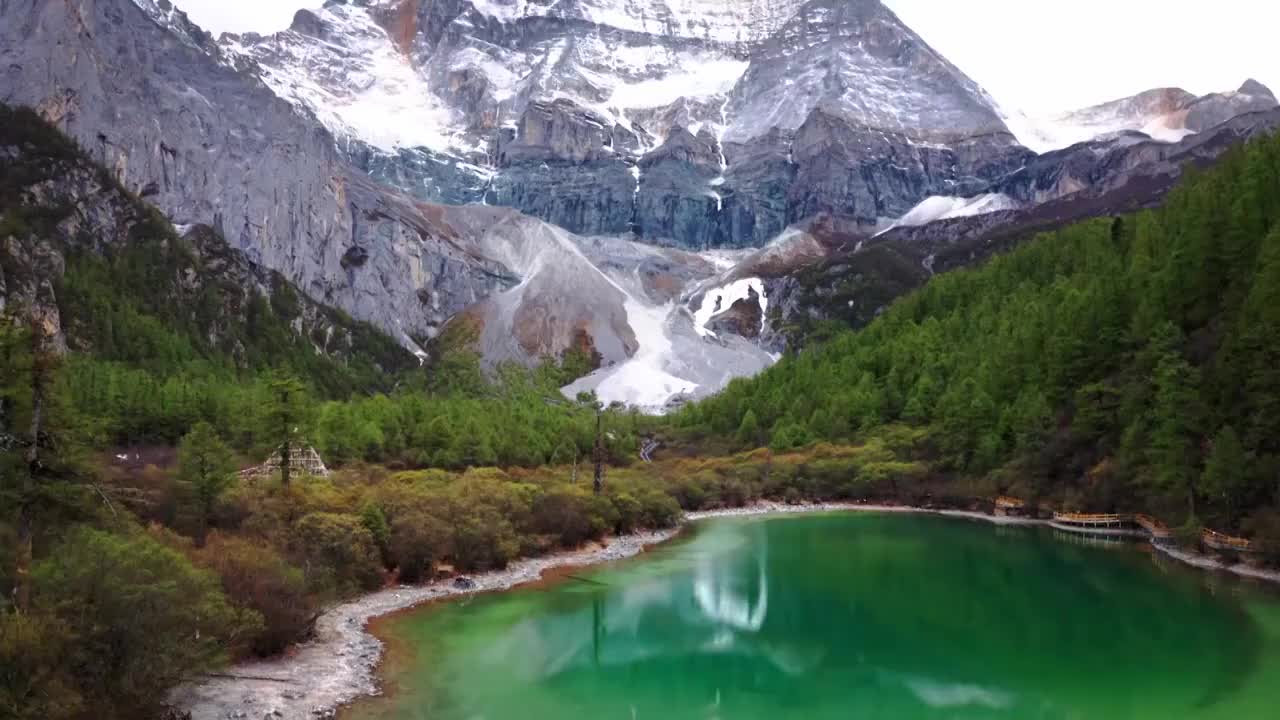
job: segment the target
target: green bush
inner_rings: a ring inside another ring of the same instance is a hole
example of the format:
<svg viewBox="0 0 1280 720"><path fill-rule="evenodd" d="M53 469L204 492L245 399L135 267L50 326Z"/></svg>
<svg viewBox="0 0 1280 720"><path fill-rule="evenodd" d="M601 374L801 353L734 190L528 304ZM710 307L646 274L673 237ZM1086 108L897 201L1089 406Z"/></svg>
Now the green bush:
<svg viewBox="0 0 1280 720"><path fill-rule="evenodd" d="M643 504L630 493L623 492L616 494L611 494L608 499L612 504L617 518L613 529L615 533L622 534L630 533L642 523Z"/></svg>
<svg viewBox="0 0 1280 720"><path fill-rule="evenodd" d="M358 516L323 512L314 512L300 519L293 530L292 545L295 553L304 559L307 581L312 590L342 596L357 590L373 590L382 585L381 566L373 536Z"/></svg>
<svg viewBox="0 0 1280 720"><path fill-rule="evenodd" d="M411 510L396 515L390 526L389 549L390 560L399 573L399 581L407 583L415 583L430 579L436 562L440 559L448 556L451 550L449 528L444 522L429 513L417 510Z"/></svg>
<svg viewBox="0 0 1280 720"><path fill-rule="evenodd" d="M84 700L76 678L68 670L65 659L73 651L74 640L68 627L58 619L45 614L20 614L0 609L0 717L16 720L69 720L81 716Z"/></svg>
<svg viewBox="0 0 1280 720"><path fill-rule="evenodd" d="M481 571L501 569L518 556L521 547L520 538L509 520L493 508L482 507L458 507L450 517L452 528L451 544L456 567L463 571Z"/></svg>
<svg viewBox="0 0 1280 720"><path fill-rule="evenodd" d="M653 490L641 494L638 499L640 504L639 526L654 529L663 529L673 527L679 522L683 514L681 507L674 497L659 491Z"/></svg>
<svg viewBox="0 0 1280 720"><path fill-rule="evenodd" d="M539 533L557 536L559 545L566 548L576 547L589 540L597 540L616 523L617 512L608 500L598 504L588 491L565 487L545 492L535 500L532 509L534 530ZM607 504L607 513L601 512Z"/></svg>
<svg viewBox="0 0 1280 720"><path fill-rule="evenodd" d="M79 527L36 566L33 573L34 603L62 624L74 640L63 652L62 663L87 707L92 707L98 717L139 717L152 712L165 691L180 681L215 668L226 660L226 648L261 630L262 618L255 612L238 609L229 602L214 574L194 567L184 556L144 535L121 536Z"/></svg>
<svg viewBox="0 0 1280 720"><path fill-rule="evenodd" d="M219 576L223 590L233 603L262 616L263 626L255 633L243 639L244 647L256 655L265 656L279 653L306 633L315 615L315 604L307 593L306 581L301 570L292 566L271 547L214 532L203 548L195 554L196 561Z"/></svg>

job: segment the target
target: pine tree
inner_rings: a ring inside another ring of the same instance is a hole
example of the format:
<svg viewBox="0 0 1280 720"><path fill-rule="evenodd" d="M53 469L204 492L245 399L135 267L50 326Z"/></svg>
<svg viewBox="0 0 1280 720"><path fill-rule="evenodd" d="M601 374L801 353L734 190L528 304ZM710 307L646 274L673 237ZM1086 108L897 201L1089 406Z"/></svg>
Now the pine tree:
<svg viewBox="0 0 1280 720"><path fill-rule="evenodd" d="M235 467L231 452L213 427L206 422L200 422L184 437L179 448L179 479L189 485L197 502L198 526L195 540L198 547L203 547L207 536L208 525L217 501L234 482Z"/></svg>
<svg viewBox="0 0 1280 720"><path fill-rule="evenodd" d="M758 441L760 430L759 422L754 410L748 409L744 415L737 432L738 441L744 445L754 446Z"/></svg>
<svg viewBox="0 0 1280 720"><path fill-rule="evenodd" d="M263 435L275 444L281 461L281 483L286 487L290 484L292 451L299 445L306 433L309 419L305 389L301 381L294 375L278 371L269 379L262 430Z"/></svg>
<svg viewBox="0 0 1280 720"><path fill-rule="evenodd" d="M808 420L808 428L810 436L816 439L831 439L835 435L832 431L832 422L829 414L825 408L817 408L811 415Z"/></svg>
<svg viewBox="0 0 1280 720"><path fill-rule="evenodd" d="M1235 341L1228 348L1228 361L1236 371L1225 381L1240 388L1240 420L1246 422L1245 446L1268 452L1280 451L1280 344L1277 340L1280 336L1280 224L1266 238L1260 253L1258 269L1237 328Z"/></svg>
<svg viewBox="0 0 1280 720"><path fill-rule="evenodd" d="M1234 523L1238 518L1239 512L1248 500L1248 471L1246 455L1239 436L1231 426L1225 426L1214 438L1200 483L1200 488L1205 496L1222 502L1228 509L1230 516L1230 521Z"/></svg>
<svg viewBox="0 0 1280 720"><path fill-rule="evenodd" d="M0 317L0 430L0 470L4 475L0 488L0 500L12 498L16 513L17 539L15 557L13 599L16 609L26 612L31 606L31 572L37 519L49 505L64 505L73 501L77 492L82 460L81 431L78 419L66 395L66 384L62 381L63 359L54 347L44 324L38 316Z"/></svg>
<svg viewBox="0 0 1280 720"><path fill-rule="evenodd" d="M1198 394L1200 373L1177 350L1166 353L1157 366L1155 382L1156 386L1152 415L1149 459L1157 485L1168 492L1183 495L1187 502L1189 518L1196 518L1196 441L1203 413Z"/></svg>

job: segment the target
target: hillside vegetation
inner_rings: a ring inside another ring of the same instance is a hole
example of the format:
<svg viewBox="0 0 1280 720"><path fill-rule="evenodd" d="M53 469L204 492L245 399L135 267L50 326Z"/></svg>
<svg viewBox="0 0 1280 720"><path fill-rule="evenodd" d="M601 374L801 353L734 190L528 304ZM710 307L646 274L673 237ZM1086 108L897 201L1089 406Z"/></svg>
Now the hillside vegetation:
<svg viewBox="0 0 1280 720"><path fill-rule="evenodd" d="M843 334L820 347L790 357L756 379L735 382L721 395L684 410L675 421L688 432L786 451L816 441L854 441L892 422L927 429L928 458L937 470L973 481L987 492L1055 498L1069 507L1092 510L1155 511L1172 523L1194 526L1202 523L1280 537L1280 290L1280 138L1272 137L1232 151L1213 170L1188 176L1162 209L1118 218L1095 219L1047 234L980 267L938 276L860 332Z"/></svg>
<svg viewBox="0 0 1280 720"><path fill-rule="evenodd" d="M167 688L240 655L274 653L304 636L323 604L392 581L431 578L438 563L464 571L501 567L515 557L643 526L669 526L679 513L674 498L658 489L613 482L607 496L592 494L589 482L597 412L592 398L566 402L557 389L583 370L584 360L570 356L536 371L510 367L486 374L468 347L465 327L450 328L433 346L425 366L385 335L307 297L283 277L258 267L206 227L179 236L163 218L29 110L0 108L0 562L0 718L133 718L154 716ZM288 445L316 444L332 465L351 465L330 480L277 476L250 483L235 473ZM604 413L605 456L614 464L634 455L642 418L612 409ZM565 466L531 480L480 466L537 466L550 462Z"/></svg>

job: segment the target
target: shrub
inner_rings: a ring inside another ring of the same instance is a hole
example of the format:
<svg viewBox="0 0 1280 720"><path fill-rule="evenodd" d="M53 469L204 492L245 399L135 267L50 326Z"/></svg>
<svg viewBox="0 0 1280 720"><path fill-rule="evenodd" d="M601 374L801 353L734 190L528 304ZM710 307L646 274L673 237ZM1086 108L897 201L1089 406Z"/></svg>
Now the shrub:
<svg viewBox="0 0 1280 720"><path fill-rule="evenodd" d="M643 505L632 494L623 492L609 497L617 517L613 528L615 533L620 534L630 533L641 524L643 509Z"/></svg>
<svg viewBox="0 0 1280 720"><path fill-rule="evenodd" d="M742 481L735 478L725 478L720 481L718 491L720 502L724 507L737 508L745 506L750 499L750 492L748 488Z"/></svg>
<svg viewBox="0 0 1280 720"><path fill-rule="evenodd" d="M487 507L462 507L454 508L449 517L452 523L451 543L455 565L462 571L480 571L503 568L519 554L521 541L509 520L495 509Z"/></svg>
<svg viewBox="0 0 1280 720"><path fill-rule="evenodd" d="M366 503L361 512L361 521L363 525L370 533L384 563L389 562L390 527L386 517L380 507L371 503Z"/></svg>
<svg viewBox="0 0 1280 720"><path fill-rule="evenodd" d="M449 528L441 521L427 512L414 510L396 515L391 524L389 539L389 560L398 569L400 581L413 584L430 578L436 561L449 553Z"/></svg>
<svg viewBox="0 0 1280 720"><path fill-rule="evenodd" d="M47 608L76 640L65 649L62 660L85 702L100 717L145 717L165 691L182 680L212 669L225 660L224 648L261 629L261 619L256 613L240 610L230 604L212 573L194 568L184 556L144 535L123 537L82 527L73 531L32 573L37 607Z"/></svg>
<svg viewBox="0 0 1280 720"><path fill-rule="evenodd" d="M576 547L589 540L597 539L614 524L603 517L605 509L601 504L593 502L595 498L582 490L567 488L560 488L545 493L538 497L533 504L533 521L535 530L540 533L557 536L559 544L563 547ZM610 502L604 500L610 519L616 519L617 515Z"/></svg>
<svg viewBox="0 0 1280 720"><path fill-rule="evenodd" d="M675 481L669 488L669 492L681 508L691 511L696 511L702 509L708 498L707 490L697 477L687 476Z"/></svg>
<svg viewBox="0 0 1280 720"><path fill-rule="evenodd" d="M218 574L225 594L238 606L258 613L263 618L263 627L245 640L245 648L260 656L279 653L306 633L314 617L315 606L307 594L306 581L301 570L291 565L272 548L238 538L212 533L205 547L196 554L196 562Z"/></svg>
<svg viewBox="0 0 1280 720"><path fill-rule="evenodd" d="M438 486L447 485L456 479L456 475L444 470L433 469L405 471L395 473L391 478L394 482L407 484L428 486L433 485Z"/></svg>
<svg viewBox="0 0 1280 720"><path fill-rule="evenodd" d="M1257 510L1245 520L1244 526L1252 535L1255 542L1259 544L1268 560L1274 564L1280 564L1280 508L1270 507Z"/></svg>
<svg viewBox="0 0 1280 720"><path fill-rule="evenodd" d="M641 507L639 519L639 525L647 528L662 529L673 527L679 522L683 514L680 504L671 495L655 490L644 492L638 499Z"/></svg>
<svg viewBox="0 0 1280 720"><path fill-rule="evenodd" d="M26 615L0 610L0 717L16 720L62 720L76 717L81 712L82 698L74 677L68 673L64 659L73 646L69 628L55 618L39 614Z"/></svg>
<svg viewBox="0 0 1280 720"><path fill-rule="evenodd" d="M292 544L297 554L305 560L307 582L312 590L346 595L358 590L371 590L381 586L380 564L372 535L358 516L318 512L304 516L294 527Z"/></svg>

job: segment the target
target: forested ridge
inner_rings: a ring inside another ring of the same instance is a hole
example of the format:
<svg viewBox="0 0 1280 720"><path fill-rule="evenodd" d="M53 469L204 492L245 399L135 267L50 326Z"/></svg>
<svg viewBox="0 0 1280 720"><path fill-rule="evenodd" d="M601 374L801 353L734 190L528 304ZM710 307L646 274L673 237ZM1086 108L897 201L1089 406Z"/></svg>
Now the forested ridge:
<svg viewBox="0 0 1280 720"><path fill-rule="evenodd" d="M724 393L681 412L675 422L687 430L785 450L818 440L848 442L874 435L888 423L902 423L927 430L923 441L930 464L984 494L1009 493L1091 511L1150 511L1189 529L1205 523L1280 540L1280 288L1280 138L1272 137L1233 150L1210 171L1189 174L1160 210L1084 222L1047 234L981 266L936 277L926 287L897 302L870 326L787 358L757 378L733 382Z"/></svg>
<svg viewBox="0 0 1280 720"><path fill-rule="evenodd" d="M209 228L198 227L180 237L160 214L122 186L78 146L27 109L0 106L0 148L10 149L0 172L0 237L9 239L0 249L0 306L13 322L28 312L44 316L56 310L59 338L70 351L60 367L60 381L96 446L174 445L200 420L212 424L238 451L260 456L275 440L260 436L257 419L279 374L295 378L304 385L309 439L336 461L359 459L399 462L408 466L531 465L570 460L592 446L594 414L560 397L558 387L586 372L586 359L574 354L548 361L538 372L512 367L482 373L470 327L454 323L431 345L427 365L373 327L307 298L282 276L258 268ZM613 433L612 450L629 454L636 444L628 423Z"/></svg>

